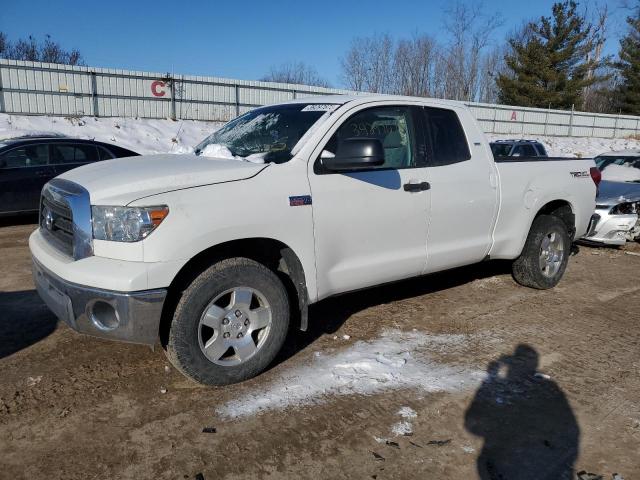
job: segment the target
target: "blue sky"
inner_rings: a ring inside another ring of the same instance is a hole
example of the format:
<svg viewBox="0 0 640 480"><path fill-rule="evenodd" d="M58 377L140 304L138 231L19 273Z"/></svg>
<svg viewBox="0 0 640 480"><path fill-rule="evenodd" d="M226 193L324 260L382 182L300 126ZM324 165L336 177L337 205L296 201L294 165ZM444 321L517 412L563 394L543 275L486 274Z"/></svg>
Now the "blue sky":
<svg viewBox="0 0 640 480"><path fill-rule="evenodd" d="M322 2L286 1L223 1L110 0L105 2L60 0L3 0L0 10L0 29L13 39L33 34L40 39L48 33L65 47L80 49L89 65L140 70L216 76L246 79L257 79L266 73L270 66L292 61L303 61L313 66L335 86L340 86L340 57L345 53L353 36L366 36L376 32L387 32L397 37L426 32L443 39L446 35L443 11L448 4L447 0L341 1L326 0ZM506 33L528 19L550 14L553 0L484 0L486 12L501 12L505 24L496 33L496 42L503 40ZM613 14L610 30L612 34L607 46L608 54L616 51L626 12L619 7L620 0L589 0L601 4L608 3Z"/></svg>

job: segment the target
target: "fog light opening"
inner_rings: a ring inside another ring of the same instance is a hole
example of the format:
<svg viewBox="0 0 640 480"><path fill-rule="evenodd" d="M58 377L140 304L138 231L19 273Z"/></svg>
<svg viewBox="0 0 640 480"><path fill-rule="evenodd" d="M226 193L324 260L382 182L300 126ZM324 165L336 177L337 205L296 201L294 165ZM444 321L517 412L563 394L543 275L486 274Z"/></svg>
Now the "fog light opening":
<svg viewBox="0 0 640 480"><path fill-rule="evenodd" d="M91 308L91 317L94 324L99 328L103 330L112 330L119 326L119 321L117 313L114 307L109 303L102 301L96 301Z"/></svg>

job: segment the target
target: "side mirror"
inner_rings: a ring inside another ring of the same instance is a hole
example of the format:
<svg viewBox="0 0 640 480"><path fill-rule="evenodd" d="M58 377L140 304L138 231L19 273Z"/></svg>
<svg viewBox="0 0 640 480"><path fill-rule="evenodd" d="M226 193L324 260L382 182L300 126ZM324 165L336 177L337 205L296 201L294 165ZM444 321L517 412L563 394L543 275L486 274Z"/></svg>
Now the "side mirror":
<svg viewBox="0 0 640 480"><path fill-rule="evenodd" d="M383 165L385 161L384 150L382 143L378 139L364 138L348 138L339 143L335 155L327 151L323 151L320 158L323 166L330 171L342 171L364 169Z"/></svg>

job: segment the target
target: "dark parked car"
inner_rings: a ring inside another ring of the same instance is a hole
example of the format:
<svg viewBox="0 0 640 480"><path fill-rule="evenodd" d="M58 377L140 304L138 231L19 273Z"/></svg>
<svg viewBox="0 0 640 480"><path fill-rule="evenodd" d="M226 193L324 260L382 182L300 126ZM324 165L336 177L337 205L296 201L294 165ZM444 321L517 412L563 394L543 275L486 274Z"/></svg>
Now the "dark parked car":
<svg viewBox="0 0 640 480"><path fill-rule="evenodd" d="M491 142L490 146L494 157L548 157L547 153L542 143L534 140L499 140Z"/></svg>
<svg viewBox="0 0 640 480"><path fill-rule="evenodd" d="M96 141L53 136L51 137L23 137L4 140L0 140L0 216L38 211L41 191L45 183L62 173L85 164L97 161L139 155L134 152L120 147Z"/></svg>

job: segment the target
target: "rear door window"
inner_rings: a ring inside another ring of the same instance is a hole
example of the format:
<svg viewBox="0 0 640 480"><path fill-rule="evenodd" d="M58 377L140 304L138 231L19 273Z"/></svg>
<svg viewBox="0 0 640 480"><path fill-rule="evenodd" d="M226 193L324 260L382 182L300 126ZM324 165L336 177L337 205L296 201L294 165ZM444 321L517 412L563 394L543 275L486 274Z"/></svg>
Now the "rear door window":
<svg viewBox="0 0 640 480"><path fill-rule="evenodd" d="M456 113L452 110L428 107L424 107L424 113L426 125L425 133L427 137L427 142L430 146L430 154L428 160L429 166L443 166L465 161L471 158L467 140L462 126Z"/></svg>
<svg viewBox="0 0 640 480"><path fill-rule="evenodd" d="M95 145L85 144L52 144L52 154L54 162L58 164L84 163L96 161L99 157L97 149Z"/></svg>
<svg viewBox="0 0 640 480"><path fill-rule="evenodd" d="M0 168L10 168L33 167L45 166L49 164L49 152L48 145L44 144L39 144L37 145L25 146L13 149L0 155Z"/></svg>

